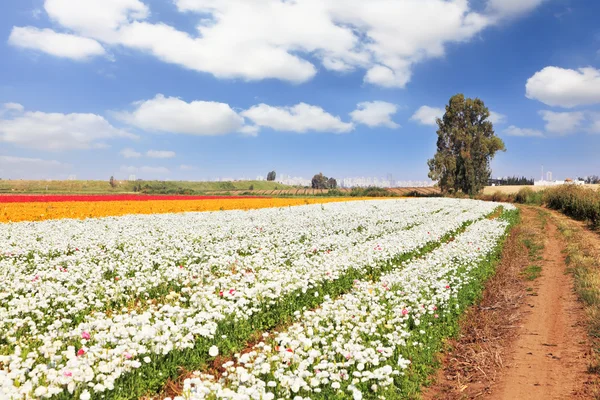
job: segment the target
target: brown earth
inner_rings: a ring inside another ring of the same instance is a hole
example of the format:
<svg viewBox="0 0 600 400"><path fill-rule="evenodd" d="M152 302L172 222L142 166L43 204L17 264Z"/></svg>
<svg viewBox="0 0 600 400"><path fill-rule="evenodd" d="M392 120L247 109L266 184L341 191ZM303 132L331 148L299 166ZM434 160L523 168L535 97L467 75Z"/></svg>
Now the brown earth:
<svg viewBox="0 0 600 400"><path fill-rule="evenodd" d="M425 391L424 399L471 399L476 398L496 400L536 399L570 399L591 398L586 392L586 384L591 377L587 372L591 357L590 343L586 333L583 306L577 299L573 289L573 276L567 273L564 254L565 244L553 219L542 208L522 207L522 224L513 231L506 244L496 276L490 280L480 305L471 309L462 323L460 337L448 344L452 350L443 358L443 366L435 379L436 383ZM532 281L526 281L523 275L529 265L541 266L541 275ZM542 245L535 251L531 250L533 241ZM529 251L523 246L528 243Z"/></svg>

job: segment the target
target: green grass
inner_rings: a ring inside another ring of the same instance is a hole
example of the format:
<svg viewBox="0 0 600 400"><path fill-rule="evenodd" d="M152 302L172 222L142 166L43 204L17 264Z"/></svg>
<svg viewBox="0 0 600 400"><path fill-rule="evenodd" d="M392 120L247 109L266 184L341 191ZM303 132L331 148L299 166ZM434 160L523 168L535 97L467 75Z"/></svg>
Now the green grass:
<svg viewBox="0 0 600 400"><path fill-rule="evenodd" d="M37 180L0 180L0 193L7 193L20 194L24 193L35 194L103 194L134 193L134 186L148 187L148 193L164 194L186 192L193 194L208 194L213 191L243 190L252 191L265 190L288 189L293 187L275 182L263 181L199 182L193 181L138 181L132 182L125 180L116 180L116 186L111 188L108 179L103 181L91 180L62 181L56 180L49 181Z"/></svg>
<svg viewBox="0 0 600 400"><path fill-rule="evenodd" d="M531 281L537 279L541 274L542 269L540 266L536 265L530 265L524 269L521 274L528 280Z"/></svg>

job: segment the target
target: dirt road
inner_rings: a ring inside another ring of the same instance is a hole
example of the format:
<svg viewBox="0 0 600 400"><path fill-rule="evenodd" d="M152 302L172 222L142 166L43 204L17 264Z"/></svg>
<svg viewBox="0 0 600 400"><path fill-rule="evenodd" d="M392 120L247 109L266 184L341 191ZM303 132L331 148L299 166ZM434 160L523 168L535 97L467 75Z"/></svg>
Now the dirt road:
<svg viewBox="0 0 600 400"><path fill-rule="evenodd" d="M518 337L509 354L509 367L496 389L488 398L494 400L503 400L526 399L537 400L578 398L581 394L582 384L586 379L587 362L586 335L582 322L582 307L573 291L572 277L566 273L565 257L562 252L565 244L561 238L555 224L547 218L542 232L544 233L544 248L541 254L542 259L531 261L541 265L541 276L533 281L532 290L524 306L527 310L522 321L522 326L518 333ZM523 217L525 223L533 217L531 210L524 210Z"/></svg>
<svg viewBox="0 0 600 400"><path fill-rule="evenodd" d="M590 347L585 327L583 307L574 294L572 275L567 273L564 251L566 244L548 212L538 208L523 207L522 212L522 224L516 228L506 244L497 274L490 282L480 305L472 309L463 323L461 336L450 344L452 351L445 355L443 367L435 379L436 383L425 391L424 399L465 399L516 400L577 399L586 398L584 388L589 378L588 369Z"/></svg>

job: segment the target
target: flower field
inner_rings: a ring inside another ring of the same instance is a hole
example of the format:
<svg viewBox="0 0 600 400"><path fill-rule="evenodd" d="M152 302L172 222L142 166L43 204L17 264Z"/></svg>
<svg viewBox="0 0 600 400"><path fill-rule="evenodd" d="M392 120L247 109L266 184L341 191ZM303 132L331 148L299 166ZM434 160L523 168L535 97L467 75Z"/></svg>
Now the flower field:
<svg viewBox="0 0 600 400"><path fill-rule="evenodd" d="M154 214L188 212L197 212L239 209L243 210L345 201L354 200L341 198L265 198L255 197L247 198L240 196L231 197L219 196L156 196L126 195L106 196L0 196L0 223L5 222L38 221L67 218L80 219L133 214Z"/></svg>
<svg viewBox="0 0 600 400"><path fill-rule="evenodd" d="M383 396L388 399L416 388L419 372L429 363L442 337L450 332L462 308L474 299L477 289L493 269L493 260L515 210L506 204L501 218L485 219L500 206L496 203L439 198L435 199L361 201L203 213L160 213L88 219L68 219L0 224L0 398L132 398L159 392L168 378L176 378L181 368L199 371L185 381L180 394L182 399L362 398ZM290 199L243 199L239 201L273 201ZM263 338L247 349L249 339ZM135 202L141 206L154 202Z"/></svg>

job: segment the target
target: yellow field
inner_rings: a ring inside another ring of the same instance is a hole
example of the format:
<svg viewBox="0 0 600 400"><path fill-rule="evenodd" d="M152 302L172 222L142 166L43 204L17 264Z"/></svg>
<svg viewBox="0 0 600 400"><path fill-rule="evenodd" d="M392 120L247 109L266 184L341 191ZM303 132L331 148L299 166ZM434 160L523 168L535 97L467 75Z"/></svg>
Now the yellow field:
<svg viewBox="0 0 600 400"><path fill-rule="evenodd" d="M245 210L274 207L278 207L360 200L365 200L369 198L285 198L251 199L245 198L243 199L176 200L128 201L76 202L32 203L8 203L0 204L0 222L40 221L44 220L68 218L80 219L131 214L149 214L210 211L229 210L238 209Z"/></svg>

